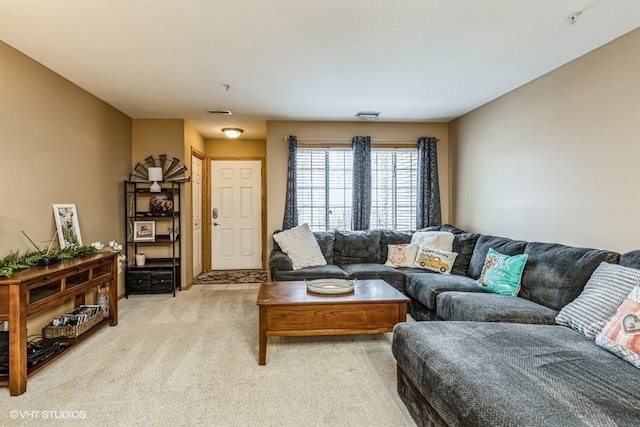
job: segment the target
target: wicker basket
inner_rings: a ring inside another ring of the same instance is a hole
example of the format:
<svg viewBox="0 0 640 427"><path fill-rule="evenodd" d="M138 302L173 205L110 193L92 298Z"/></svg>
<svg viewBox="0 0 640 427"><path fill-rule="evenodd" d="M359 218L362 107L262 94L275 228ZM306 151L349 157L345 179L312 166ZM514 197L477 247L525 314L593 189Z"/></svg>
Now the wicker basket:
<svg viewBox="0 0 640 427"><path fill-rule="evenodd" d="M44 337L48 339L53 338L76 338L78 337L103 320L104 318L102 311L100 311L85 322L79 325L54 326L50 325L46 326L43 331Z"/></svg>

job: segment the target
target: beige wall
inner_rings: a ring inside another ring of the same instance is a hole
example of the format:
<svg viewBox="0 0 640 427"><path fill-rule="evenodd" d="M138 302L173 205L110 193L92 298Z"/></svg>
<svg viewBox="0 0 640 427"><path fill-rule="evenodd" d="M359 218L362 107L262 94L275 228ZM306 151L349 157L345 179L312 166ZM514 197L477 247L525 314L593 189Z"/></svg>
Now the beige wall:
<svg viewBox="0 0 640 427"><path fill-rule="evenodd" d="M267 125L267 185L268 199L267 204L268 214L267 218L268 236L281 227L283 218L286 189L288 146L282 139L289 135L294 135L299 138L348 139L358 135L370 136L374 139L396 139L400 141L416 141L421 136L432 136L438 138L438 158L443 222L449 222L450 214L450 188L448 126L444 123L395 123L335 122L308 122L296 121L292 122L270 121ZM272 240L269 238L269 248Z"/></svg>
<svg viewBox="0 0 640 427"><path fill-rule="evenodd" d="M130 171L132 122L129 117L4 43L0 42L0 155L0 177L3 183L3 201L0 216L0 258L15 250L23 252L33 248L21 233L22 229L44 248L55 231L52 203L73 203L77 205L82 241L85 245L95 241L107 242L114 239L122 243L124 239L122 181ZM119 293L123 295L124 287L120 279ZM47 321L56 314L40 316ZM66 306L53 311L64 312ZM39 327L31 328L35 334Z"/></svg>
<svg viewBox="0 0 640 427"><path fill-rule="evenodd" d="M193 238L192 227L193 221L192 188L191 181L184 184L184 199L180 229L186 231L180 235L181 248L183 256L181 261L183 274L183 289L191 286L193 282ZM206 147L204 138L202 136L190 122L185 120L184 123L184 153L183 155L184 163L188 168L187 175L191 177L192 167L192 149L204 154Z"/></svg>
<svg viewBox="0 0 640 427"><path fill-rule="evenodd" d="M640 229L637 225L640 214L640 201L636 188L640 180L640 146L637 127L640 116L640 30L636 30L466 115L449 125L455 159L455 220L459 226L478 232L531 240L546 241L624 251L640 248Z"/></svg>
<svg viewBox="0 0 640 427"><path fill-rule="evenodd" d="M144 159L150 155L157 158L161 154L166 154L168 159L174 157L180 160L180 163L187 166L186 176L190 176L191 170L191 147L201 152L205 151L205 142L203 138L191 123L182 119L134 119L133 124L133 131L132 166L139 162L144 164ZM192 283L192 255L193 249L191 227L192 218L191 189L191 183L182 184L179 209L181 214L179 231L181 251L181 281L183 288L189 288ZM168 248L159 246L144 248L152 256L169 256Z"/></svg>
<svg viewBox="0 0 640 427"><path fill-rule="evenodd" d="M206 153L208 157L223 158L254 158L258 157L262 158L266 157L266 140L222 139L208 139L206 142Z"/></svg>

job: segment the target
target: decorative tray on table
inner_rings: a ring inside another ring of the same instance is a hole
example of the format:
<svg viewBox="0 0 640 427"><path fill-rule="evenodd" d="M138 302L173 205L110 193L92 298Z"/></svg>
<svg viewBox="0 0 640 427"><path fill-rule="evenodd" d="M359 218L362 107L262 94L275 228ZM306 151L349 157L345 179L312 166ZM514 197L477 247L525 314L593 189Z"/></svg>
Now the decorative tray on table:
<svg viewBox="0 0 640 427"><path fill-rule="evenodd" d="M305 280L308 292L320 294L345 294L353 292L356 280L338 279L331 278L327 279Z"/></svg>

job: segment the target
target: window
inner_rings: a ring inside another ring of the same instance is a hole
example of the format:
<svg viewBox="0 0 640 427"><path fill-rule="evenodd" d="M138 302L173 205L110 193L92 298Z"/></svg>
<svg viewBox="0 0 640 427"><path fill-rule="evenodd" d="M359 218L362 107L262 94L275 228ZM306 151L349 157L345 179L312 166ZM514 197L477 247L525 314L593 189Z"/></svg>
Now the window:
<svg viewBox="0 0 640 427"><path fill-rule="evenodd" d="M373 148L371 153L372 161L372 206L370 228L386 228L408 230L414 230L416 225L417 179L417 149L377 149Z"/></svg>
<svg viewBox="0 0 640 427"><path fill-rule="evenodd" d="M351 230L352 193L352 171L353 155L350 147L340 148L317 148L299 147L297 154L297 190L298 220L299 224L308 223L312 231L338 230ZM372 148L371 154L372 160L371 176L372 188L372 206L370 228L387 228L409 230L415 229L416 219L417 177L417 152L416 148L380 149Z"/></svg>
<svg viewBox="0 0 640 427"><path fill-rule="evenodd" d="M312 231L320 231L337 229L344 230L351 230L352 182L352 166L353 158L351 148L298 148L297 157L297 190L298 220L299 224L308 223Z"/></svg>

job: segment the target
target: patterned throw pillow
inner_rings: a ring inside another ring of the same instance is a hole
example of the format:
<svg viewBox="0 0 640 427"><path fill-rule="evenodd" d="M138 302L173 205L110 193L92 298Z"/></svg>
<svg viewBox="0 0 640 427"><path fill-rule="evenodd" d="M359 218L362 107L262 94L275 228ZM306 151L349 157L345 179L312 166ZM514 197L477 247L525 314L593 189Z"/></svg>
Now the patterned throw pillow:
<svg viewBox="0 0 640 427"><path fill-rule="evenodd" d="M490 248L485 259L485 262L480 277L476 280L476 284L483 290L494 293L513 296L517 295L520 289L522 273L529 255L525 254L510 256L502 254Z"/></svg>
<svg viewBox="0 0 640 427"><path fill-rule="evenodd" d="M602 347L638 368L640 368L640 286L634 288L622 303L615 314L596 337L596 344Z"/></svg>
<svg viewBox="0 0 640 427"><path fill-rule="evenodd" d="M288 255L292 261L292 267L294 271L305 267L327 265L326 261L315 238L309 228L308 224L303 224L293 228L274 234L273 238L278 244L284 253Z"/></svg>
<svg viewBox="0 0 640 427"><path fill-rule="evenodd" d="M567 326L593 340L615 313L618 307L633 288L640 285L640 270L602 262L592 274L580 295L573 301L561 309L555 319L557 324Z"/></svg>
<svg viewBox="0 0 640 427"><path fill-rule="evenodd" d="M396 245L388 245L388 255L385 264L386 266L395 267L411 267L414 265L414 261L416 257L419 246L415 244L400 244Z"/></svg>
<svg viewBox="0 0 640 427"><path fill-rule="evenodd" d="M453 252L421 246L416 257L414 266L420 268L426 269L444 274L450 274L456 258L458 254Z"/></svg>

